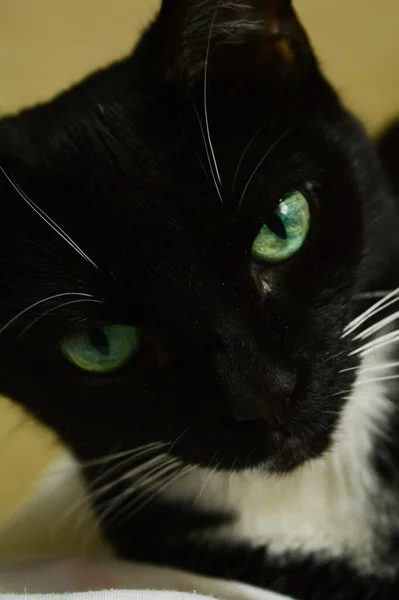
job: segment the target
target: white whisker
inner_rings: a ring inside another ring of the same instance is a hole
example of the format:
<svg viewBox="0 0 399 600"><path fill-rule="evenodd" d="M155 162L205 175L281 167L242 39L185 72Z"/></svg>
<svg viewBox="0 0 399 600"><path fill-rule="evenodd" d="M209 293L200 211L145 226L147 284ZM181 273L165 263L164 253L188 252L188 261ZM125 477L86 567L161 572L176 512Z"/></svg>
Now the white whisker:
<svg viewBox="0 0 399 600"><path fill-rule="evenodd" d="M107 519L108 524L113 523L131 506L131 502L124 503L125 499L133 496L133 501L139 499L144 495L153 491L154 487L143 489L142 488L147 478L150 481L156 481L160 479L165 469L169 472L172 468L176 469L182 462L173 457L166 458L167 454L157 458L159 464L149 464L154 461L148 461L142 465L146 469L140 469L145 472L142 477L135 481L128 487L120 492L117 496L110 501L105 502L105 509L101 513L99 519L102 523ZM132 495L139 489L138 495ZM119 510L114 510L122 503Z"/></svg>
<svg viewBox="0 0 399 600"><path fill-rule="evenodd" d="M399 299L399 287L398 287L383 298L379 300L350 322L345 328L344 333L342 337L344 338L351 334L366 321L372 317L388 307Z"/></svg>
<svg viewBox="0 0 399 600"><path fill-rule="evenodd" d="M165 482L159 482L163 484L155 489L154 493L147 498L134 509L128 516L130 518L136 514L156 498L166 489L182 477L188 474L193 471L197 467L193 466L187 466L178 473L176 475L173 473L169 476Z"/></svg>
<svg viewBox="0 0 399 600"><path fill-rule="evenodd" d="M125 472L120 476L99 488L93 489L92 485L92 497L98 498L110 490L114 488L119 484L129 480L134 480L134 478L144 473L144 475L160 468L170 457L166 454L162 453L148 459L144 462ZM130 487L123 489L118 496L118 498L129 495L129 489L132 489L133 483ZM104 503L105 504L109 503L107 499ZM101 507L100 503L97 507Z"/></svg>
<svg viewBox="0 0 399 600"><path fill-rule="evenodd" d="M246 146L244 150L238 163L238 164L233 181L233 189L235 188L239 172L244 159L249 149L256 138L265 126L263 124L255 133L250 140Z"/></svg>
<svg viewBox="0 0 399 600"><path fill-rule="evenodd" d="M334 398L332 397L342 396L344 394L351 394L353 390L349 389L346 389L339 392L330 395L332 396L329 397Z"/></svg>
<svg viewBox="0 0 399 600"><path fill-rule="evenodd" d="M126 488L114 497L109 499L108 499L101 503L96 503L96 510L97 522L104 523L108 516L114 512L116 506L122 502L128 494ZM148 474L152 471L159 469L161 465L149 466L149 463L154 461L151 458L151 461L147 461L138 467L142 471ZM90 538L93 533L92 529L86 533L86 537ZM91 492L90 497L95 500L96 496L94 492ZM78 522L77 527L79 527L82 525ZM113 518L116 517L114 513Z"/></svg>
<svg viewBox="0 0 399 600"><path fill-rule="evenodd" d="M128 454L128 459L120 460L116 465L112 465L91 482L91 490L88 491L88 495L78 499L69 509L64 512L50 533L51 539L55 539L58 531L60 530L62 525L72 518L73 514L88 503L89 500L97 497L118 483L118 481L107 485L100 489L94 489L104 478L108 477L116 470L122 469L125 464L137 459L148 453L166 445L160 442L153 442L116 454L110 455L78 464L81 468L104 464L105 460L111 462L120 458L122 459ZM81 526L82 520L78 517L74 525L76 529ZM58 468L57 471L50 472L48 476L53 476L59 472Z"/></svg>
<svg viewBox="0 0 399 600"><path fill-rule="evenodd" d="M188 139L188 143L199 165L208 181L210 181L208 172L207 171L203 163L199 157L194 147ZM208 155L208 159L209 161L209 157Z"/></svg>
<svg viewBox="0 0 399 600"><path fill-rule="evenodd" d="M219 7L219 2L217 2L211 23L210 28L208 39L205 59L204 76L204 108L205 122L207 137L211 154L212 155L215 172L219 186L223 185L222 184L221 179L213 146L210 131L209 121L208 114L208 102L207 98L208 78L208 69L210 49L213 30L215 23L217 14Z"/></svg>
<svg viewBox="0 0 399 600"><path fill-rule="evenodd" d="M383 364L371 367L364 368L358 367L360 366L352 367L340 370L340 373L348 372L353 371L358 371L359 374L363 374L369 372L399 367L399 362L392 362L384 364Z"/></svg>
<svg viewBox="0 0 399 600"><path fill-rule="evenodd" d="M218 463L218 464L215 468L211 469L209 473L199 491L195 499L192 504L195 506L198 504L205 491L206 488L210 482L213 475L217 472L217 468L219 467L220 463Z"/></svg>
<svg viewBox="0 0 399 600"><path fill-rule="evenodd" d="M221 203L223 203L223 198L216 178L211 160L211 157L209 152L204 130L200 117L198 110L193 102L193 107L195 111L203 138L205 149L212 177L216 190L220 199Z"/></svg>
<svg viewBox="0 0 399 600"><path fill-rule="evenodd" d="M377 377L364 380L360 380L357 384L358 385L363 385L367 384L368 385L377 382L381 382L399 379L399 373L398 375L386 376Z"/></svg>
<svg viewBox="0 0 399 600"><path fill-rule="evenodd" d="M392 290L386 290L382 291L377 291L361 293L356 295L355 298L357 300L364 300L378 298L383 298L387 296L390 292Z"/></svg>
<svg viewBox="0 0 399 600"><path fill-rule="evenodd" d="M134 448L116 453L112 453L101 457L85 461L78 463L82 467L87 467L99 465L116 460L120 458L124 458L126 456L135 457L138 452L141 456L141 451L147 449L157 449L168 445L164 442L150 442Z"/></svg>
<svg viewBox="0 0 399 600"><path fill-rule="evenodd" d="M126 497L131 497L131 501L124 504L119 509L108 522L114 522L114 519L119 520L137 501L151 493L158 487L171 472L175 473L176 469L181 466L182 462L174 457L150 471L143 477L124 492L121 496Z"/></svg>
<svg viewBox="0 0 399 600"><path fill-rule="evenodd" d="M129 476L129 472L125 473L117 479L112 481L112 485L108 484L101 488L96 487L105 479L108 479L114 472L118 473L126 465L143 457L150 453L164 448L166 444L159 442L154 442L143 446L136 449L134 453L132 452L125 458L104 471L90 483L94 493L97 494L102 493L111 487L122 481ZM143 465L140 465L133 468L131 472L139 468Z"/></svg>
<svg viewBox="0 0 399 600"><path fill-rule="evenodd" d="M399 330L386 334L370 342L352 351L349 355L350 356L359 354L366 355L379 349L387 345L397 343L399 340Z"/></svg>
<svg viewBox="0 0 399 600"><path fill-rule="evenodd" d="M0 171L18 194L30 207L37 215L41 218L67 243L84 259L98 269L98 267L84 252L70 237L58 224L27 196L25 192L17 185L5 171L0 164Z"/></svg>
<svg viewBox="0 0 399 600"><path fill-rule="evenodd" d="M31 323L20 332L19 337L23 336L26 332L30 329L40 320L56 310L63 308L67 306L76 304L81 303L85 303L89 302L90 303L103 304L102 300L98 300L93 298L81 298L83 299L69 301L56 306L46 311L33 320Z"/></svg>
<svg viewBox="0 0 399 600"><path fill-rule="evenodd" d="M175 468L181 465L181 461L175 457L171 457L169 460L165 460L165 462L157 468L153 470L150 474L148 474L141 478L139 482L137 482L136 487L142 487L145 485L150 485L156 481L160 478L165 474L169 473L172 467Z"/></svg>
<svg viewBox="0 0 399 600"><path fill-rule="evenodd" d="M94 297L93 295L85 293L71 292L62 293L53 295L40 300L30 305L21 311L7 322L0 330L0 335L11 325L19 318L32 309L48 301L67 296L78 296L93 299Z"/></svg>
<svg viewBox="0 0 399 600"><path fill-rule="evenodd" d="M168 450L169 453L171 453L173 449L176 445L190 430L190 428L186 428L183 432L176 437L176 438L171 444Z"/></svg>
<svg viewBox="0 0 399 600"><path fill-rule="evenodd" d="M265 161L270 155L273 151L280 143L286 137L297 127L307 119L309 118L308 116L296 122L282 133L272 144L263 156L259 162L256 166L249 179L243 191L240 199L239 206L241 206L248 189L260 168Z"/></svg>
<svg viewBox="0 0 399 600"><path fill-rule="evenodd" d="M396 320L399 319L399 311L398 311L381 320L366 329L359 334L354 337L353 340L365 339L382 329Z"/></svg>

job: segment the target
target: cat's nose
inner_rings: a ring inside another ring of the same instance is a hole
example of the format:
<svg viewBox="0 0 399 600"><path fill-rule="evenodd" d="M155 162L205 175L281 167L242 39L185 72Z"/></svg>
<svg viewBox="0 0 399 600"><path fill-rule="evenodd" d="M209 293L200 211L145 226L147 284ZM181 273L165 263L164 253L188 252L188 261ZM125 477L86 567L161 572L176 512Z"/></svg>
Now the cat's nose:
<svg viewBox="0 0 399 600"><path fill-rule="evenodd" d="M258 339L258 332L232 318L229 323L231 332L227 328L221 332L220 338L222 342L215 357L215 365L223 393L221 397L220 409L238 421L264 420L274 424L283 422L287 423L291 416L290 408L298 393L298 371L296 362L286 346L282 344L279 338L268 336L267 343L262 339Z"/></svg>
<svg viewBox="0 0 399 600"><path fill-rule="evenodd" d="M256 420L265 420L269 422L273 422L284 423L289 417L289 409L297 383L297 374L295 369L287 369L274 366L269 369L266 377L261 377L258 383L252 381L247 390L242 390L241 396L236 396L232 399L233 405L232 415L235 420L241 422Z"/></svg>

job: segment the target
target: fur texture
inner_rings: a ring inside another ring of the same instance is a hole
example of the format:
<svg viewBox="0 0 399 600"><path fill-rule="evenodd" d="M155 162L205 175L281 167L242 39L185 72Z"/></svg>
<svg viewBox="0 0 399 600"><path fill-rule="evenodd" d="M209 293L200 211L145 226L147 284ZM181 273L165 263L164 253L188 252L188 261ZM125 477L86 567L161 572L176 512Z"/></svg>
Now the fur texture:
<svg viewBox="0 0 399 600"><path fill-rule="evenodd" d="M398 466L397 319L399 251L397 189L383 145L378 151L323 77L308 40L288 0L255 0L213 3L202 0L165 0L157 18L145 33L132 56L94 75L47 104L0 120L0 195L4 215L0 237L0 389L57 432L79 461L93 507L105 535L120 556L245 582L304 600L394 599L398 596ZM120 370L102 377L76 368L64 358L61 341L77 332L99 332L111 324L138 327L142 349ZM285 196L298 190L305 196L312 220L304 246L286 262L260 265L250 257L253 241ZM380 155L390 171L386 177Z"/></svg>

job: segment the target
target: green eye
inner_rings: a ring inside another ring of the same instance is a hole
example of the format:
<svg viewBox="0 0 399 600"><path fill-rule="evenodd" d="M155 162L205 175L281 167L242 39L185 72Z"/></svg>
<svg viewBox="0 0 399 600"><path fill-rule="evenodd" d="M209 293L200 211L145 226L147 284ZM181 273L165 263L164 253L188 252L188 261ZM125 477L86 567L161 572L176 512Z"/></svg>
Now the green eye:
<svg viewBox="0 0 399 600"><path fill-rule="evenodd" d="M298 190L285 197L279 204L273 214L263 226L255 240L252 246L252 258L256 261L262 263L279 263L285 261L299 251L303 244L309 231L310 223L310 210L308 202L303 193Z"/></svg>
<svg viewBox="0 0 399 600"><path fill-rule="evenodd" d="M105 374L112 372L123 367L134 358L138 351L140 346L140 339L139 330L132 326L112 325L108 325L101 328L93 329L67 337L61 342L60 347L63 354L71 363L81 369L92 373Z"/></svg>

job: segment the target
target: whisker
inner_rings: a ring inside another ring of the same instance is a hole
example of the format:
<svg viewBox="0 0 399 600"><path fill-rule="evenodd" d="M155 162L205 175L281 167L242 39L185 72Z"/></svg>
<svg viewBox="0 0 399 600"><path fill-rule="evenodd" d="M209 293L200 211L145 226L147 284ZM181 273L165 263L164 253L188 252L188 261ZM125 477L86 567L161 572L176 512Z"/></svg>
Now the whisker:
<svg viewBox="0 0 399 600"><path fill-rule="evenodd" d="M395 380L399 379L399 373L398 375L386 376L379 377L367 379L365 380L361 380L355 385L362 385L366 384L368 385L372 383L378 382L382 382L386 381Z"/></svg>
<svg viewBox="0 0 399 600"><path fill-rule="evenodd" d="M149 469L158 468L160 462L162 465L168 455L164 454L160 454L152 458L124 473L112 481L99 488L94 488L92 484L92 495L97 497L102 495L106 492L113 488L120 483L127 480L132 479L143 471L147 471ZM122 464L117 466L122 468ZM101 480L105 479L101 476Z"/></svg>
<svg viewBox="0 0 399 600"><path fill-rule="evenodd" d="M175 457L171 457L159 466L150 472L145 475L136 483L136 487L142 487L146 485L150 484L160 478L164 474L170 471L170 466L176 467L177 465L181 466L181 461Z"/></svg>
<svg viewBox="0 0 399 600"><path fill-rule="evenodd" d="M72 518L73 514L76 513L87 504L91 504L93 500L122 481L123 477L117 479L117 480L105 485L101 488L96 489L96 486L113 472L122 469L125 464L136 460L142 456L163 446L162 443L154 442L114 455L119 458L123 459L126 454L129 454L128 458L120 461L116 464L107 469L91 482L91 487L83 498L79 498L68 510L64 512L60 519L57 521L56 528L53 528L51 532L52 539L55 539L57 533L65 522ZM104 456L100 459L96 459L79 464L79 467L103 464ZM78 517L76 520L75 527L76 531L82 524L82 519Z"/></svg>
<svg viewBox="0 0 399 600"><path fill-rule="evenodd" d="M111 476L114 473L119 471L126 465L150 453L164 448L166 444L159 442L154 442L142 446L137 448L134 452L130 452L127 457L122 459L115 465L113 465L104 471L91 482L91 488L94 490L98 485L100 483ZM112 483L118 483L124 479L126 474L119 478ZM106 489L108 489L109 484L107 484Z"/></svg>
<svg viewBox="0 0 399 600"><path fill-rule="evenodd" d="M223 205L223 200L221 192L214 172L209 151L208 146L203 127L198 110L194 102L193 105L198 121L203 138L207 157L213 181L217 192L221 202Z"/></svg>
<svg viewBox="0 0 399 600"><path fill-rule="evenodd" d="M0 330L0 335L19 318L32 309L48 301L56 299L67 296L78 296L93 299L94 297L93 295L85 293L71 292L62 293L53 295L40 300L30 305L21 311L7 322Z"/></svg>
<svg viewBox="0 0 399 600"><path fill-rule="evenodd" d="M102 300L99 300L92 298L83 299L69 301L56 306L46 311L33 320L28 326L23 329L19 335L20 338L39 321L44 318L49 314L55 311L70 305L81 303L85 303L89 302L90 303L103 304Z"/></svg>
<svg viewBox="0 0 399 600"><path fill-rule="evenodd" d="M147 448L157 448L162 447L168 445L163 442L150 442L134 448L116 453L109 454L104 456L93 459L87 461L79 462L79 466L83 467L87 467L99 465L122 458L129 455L134 455L139 452Z"/></svg>
<svg viewBox="0 0 399 600"><path fill-rule="evenodd" d="M330 362L338 359L342 357L343 356L347 356L348 352L347 348L345 348L332 355L327 357L324 361L324 364L328 364Z"/></svg>
<svg viewBox="0 0 399 600"><path fill-rule="evenodd" d="M207 487L211 480L213 475L217 472L217 468L221 465L220 464L219 462L215 467L211 469L202 486L194 501L193 502L193 506L194 506L198 505L199 501L203 495L205 491L206 487Z"/></svg>
<svg viewBox="0 0 399 600"><path fill-rule="evenodd" d="M233 185L232 186L234 190L235 188L239 172L244 159L248 151L252 144L264 127L264 125L260 126L262 127L259 127L246 146L244 150L238 163L237 169L236 169L233 181Z"/></svg>
<svg viewBox="0 0 399 600"><path fill-rule="evenodd" d="M123 490L114 498L110 501L108 500L103 503L105 509L99 516L99 520L103 523L107 520L108 524L115 523L120 517L123 512L124 515L126 509L131 506L131 502L124 503L125 499L133 495L136 490L141 490L134 498L140 498L145 494L152 491L153 487L149 490L141 489L147 477L151 480L158 480L165 468L169 472L173 464L173 468L177 468L181 463L178 459L171 457L166 460L167 455L164 455L158 458L158 463L161 464L149 465L150 460L141 467L145 467L143 476L136 481L133 481L129 487ZM119 510L115 510L115 508L122 503L122 505Z"/></svg>
<svg viewBox="0 0 399 600"><path fill-rule="evenodd" d="M342 396L344 394L350 394L354 391L350 389L346 389L341 391L330 395L330 399L331 398L339 396Z"/></svg>
<svg viewBox="0 0 399 600"><path fill-rule="evenodd" d="M353 338L355 340L365 339L382 329L396 320L399 319L399 311L398 311L379 321L375 324L369 327Z"/></svg>
<svg viewBox="0 0 399 600"><path fill-rule="evenodd" d="M181 461L175 458L171 458L171 459L153 469L127 490L125 496L127 497L131 496L133 501L123 505L116 515L118 519L136 502L158 488L157 487L171 471L175 472L177 468L181 466ZM132 494L138 489L138 493Z"/></svg>
<svg viewBox="0 0 399 600"><path fill-rule="evenodd" d="M396 331L386 334L366 344L361 347L356 349L349 354L350 357L357 354L361 354L364 356L381 348L398 342L399 340L399 332L397 329Z"/></svg>
<svg viewBox="0 0 399 600"><path fill-rule="evenodd" d="M159 468L160 464L162 465L168 457L168 455L164 453L160 453L155 456L148 458L143 462L126 471L115 479L101 487L95 487L91 486L92 490L92 495L97 498L103 495L107 492L115 487L119 484L129 480L134 480L135 477L144 475L151 470ZM127 494L127 490L125 487L120 495ZM105 505L109 500L104 500ZM119 466L122 467L123 463Z"/></svg>
<svg viewBox="0 0 399 600"><path fill-rule="evenodd" d="M398 367L399 367L399 362L389 362L391 363L381 364L381 365L364 368L358 367L352 367L340 370L339 373L341 373L353 371L358 371L359 374L368 373L366 372L376 371L393 368Z"/></svg>
<svg viewBox="0 0 399 600"><path fill-rule="evenodd" d="M78 465L81 469L104 464L123 458L129 455L133 455L137 452L142 450L146 447L150 445L152 446L159 443L157 442L152 442L149 444L145 444L136 448L134 448L116 453L112 453L96 458L84 461L79 461ZM59 468L52 470L47 473L46 477L52 477L57 475L61 473L74 472L76 471L76 467L74 464L73 466L64 468ZM164 443L158 442L162 445Z"/></svg>
<svg viewBox="0 0 399 600"><path fill-rule="evenodd" d="M207 96L208 86L208 70L210 50L212 36L213 30L215 24L217 13L219 9L220 2L218 1L216 5L211 23L210 28L208 39L205 59L204 78L204 108L205 122L207 137L211 154L212 155L215 172L218 182L221 187L222 184L220 174L211 138L208 114L208 100ZM223 203L222 197L221 199L222 203Z"/></svg>
<svg viewBox="0 0 399 600"><path fill-rule="evenodd" d="M187 141L192 151L207 179L210 181L208 173L205 167L193 145L188 139Z"/></svg>
<svg viewBox="0 0 399 600"><path fill-rule="evenodd" d="M169 453L171 453L173 449L180 440L189 432L190 428L187 428L180 434L170 446L168 450Z"/></svg>
<svg viewBox="0 0 399 600"><path fill-rule="evenodd" d="M362 313L354 319L345 327L344 331L343 338L351 334L366 321L377 314L381 311L387 308L398 300L399 292L399 287L398 287L387 295L376 302Z"/></svg>
<svg viewBox="0 0 399 600"><path fill-rule="evenodd" d="M155 490L154 493L147 498L134 509L128 516L130 518L136 514L157 498L163 491L169 487L178 480L191 472L197 468L194 466L188 466L183 469L177 474L172 473L166 481L161 483L163 484Z"/></svg>
<svg viewBox="0 0 399 600"><path fill-rule="evenodd" d="M114 510L114 506L118 504L126 495L126 491L125 489L115 496L107 499L102 502L98 502L98 498L104 493L114 488L119 483L122 478L114 481L100 489L96 490L91 489L88 498L92 506L95 504L95 509L96 519L98 523L103 523L107 516ZM143 463L136 468L138 474L140 471L145 473L159 467L159 464L153 465L155 459L151 458ZM77 517L75 525L77 531L82 525L82 517ZM160 458L157 457L159 463ZM82 506L83 502L79 504Z"/></svg>
<svg viewBox="0 0 399 600"><path fill-rule="evenodd" d="M70 237L58 224L37 205L27 195L13 179L5 172L4 168L0 164L0 171L18 194L43 221L50 227L84 259L98 269L98 267Z"/></svg>
<svg viewBox="0 0 399 600"><path fill-rule="evenodd" d="M365 300L377 298L383 298L389 294L391 290L386 290L384 291L377 291L361 293L356 295L355 298L357 300Z"/></svg>
<svg viewBox="0 0 399 600"><path fill-rule="evenodd" d="M305 121L309 119L311 115L307 115L307 116L297 121L291 126L284 131L272 144L263 156L255 168L250 177L242 193L239 204L240 208L249 187L260 168L265 161L270 155L273 151L286 137L300 125Z"/></svg>
<svg viewBox="0 0 399 600"><path fill-rule="evenodd" d="M377 367L373 368L361 370L361 368L356 375L360 376L354 381L352 389L347 389L339 392L332 395L332 397L341 395L344 393L351 394L358 385L369 384L375 381L385 381L383 380L399 377L399 374L397 377L396 375L392 376L391 375L372 378L366 379L362 379L361 376L370 371L379 371L382 367Z"/></svg>

